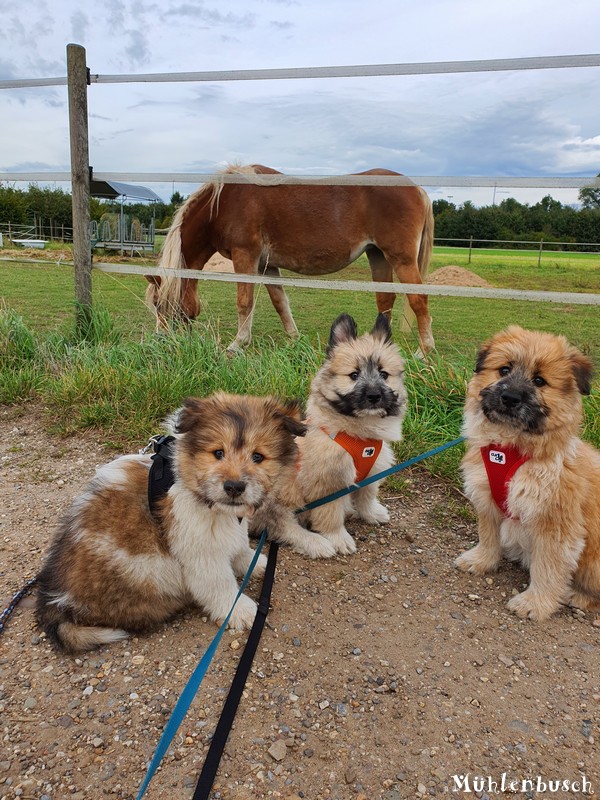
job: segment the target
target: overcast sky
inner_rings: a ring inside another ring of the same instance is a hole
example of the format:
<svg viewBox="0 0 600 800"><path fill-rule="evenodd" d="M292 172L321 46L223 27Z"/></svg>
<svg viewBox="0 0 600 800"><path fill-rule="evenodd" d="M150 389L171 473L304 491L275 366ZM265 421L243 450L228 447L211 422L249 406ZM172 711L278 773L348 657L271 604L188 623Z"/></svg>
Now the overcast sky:
<svg viewBox="0 0 600 800"><path fill-rule="evenodd" d="M248 81L234 83L94 84L89 87L90 161L97 172L213 172L229 162L261 163L296 174L336 174L383 166L410 175L587 176L600 173L600 67L538 71L343 79ZM0 0L0 80L66 75L66 45L70 42L85 45L90 72L104 74L193 71L486 59L598 53L600 46L600 0L272 0L77 0ZM66 87L0 90L0 171L69 171L69 149ZM535 202L548 192L563 202L577 201L577 190L496 190L496 203L510 194L525 202ZM491 204L493 189L430 189L431 197ZM173 188L186 195L196 187L183 183L153 186L168 201Z"/></svg>

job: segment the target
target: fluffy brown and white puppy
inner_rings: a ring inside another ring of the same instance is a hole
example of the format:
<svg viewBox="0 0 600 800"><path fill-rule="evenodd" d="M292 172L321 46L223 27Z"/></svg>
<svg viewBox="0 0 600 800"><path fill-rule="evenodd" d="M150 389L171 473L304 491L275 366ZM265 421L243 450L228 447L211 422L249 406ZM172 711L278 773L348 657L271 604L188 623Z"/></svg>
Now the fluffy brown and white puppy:
<svg viewBox="0 0 600 800"><path fill-rule="evenodd" d="M236 578L244 575L254 555L248 541L248 520L278 486L293 480L298 454L295 437L304 433L299 405L266 398L220 394L203 399L189 398L169 420L174 438L172 449L175 482L158 502L155 515L151 513L147 496L151 455L122 456L99 470L83 495L77 498L60 527L38 578L37 621L56 646L71 653L123 639L130 633L149 630L189 604L200 605L215 623L224 620L240 588ZM257 606L249 596L240 596L229 623L235 630L251 627ZM264 573L266 558L260 555L254 574Z"/></svg>
<svg viewBox="0 0 600 800"><path fill-rule="evenodd" d="M600 607L600 452L579 438L582 410L581 395L591 391L592 362L562 337L512 326L488 340L478 355L475 373L468 386L463 426L469 447L462 463L465 490L477 510L479 521L479 544L456 559L458 568L479 575L496 569L503 555L522 564L530 573L529 588L512 598L507 606L519 616L542 620L555 613L564 602L584 608Z"/></svg>
<svg viewBox="0 0 600 800"><path fill-rule="evenodd" d="M379 315L371 332L358 337L356 322L348 314L342 314L332 325L327 350L327 358L313 380L307 405L307 435L298 442L301 453L300 467L293 487L298 493L295 499L298 507L336 491L389 467L394 460L390 443L401 439L402 422L406 411L406 393L403 380L404 363L397 346L392 343L389 321L384 314ZM350 495L303 514L300 520L314 532L310 545L320 557L356 552L355 541L345 527L345 518L351 514L370 523L386 523L389 519L388 511L377 499L378 481ZM288 536L299 539L308 532L295 519L289 518L276 537L284 542Z"/></svg>

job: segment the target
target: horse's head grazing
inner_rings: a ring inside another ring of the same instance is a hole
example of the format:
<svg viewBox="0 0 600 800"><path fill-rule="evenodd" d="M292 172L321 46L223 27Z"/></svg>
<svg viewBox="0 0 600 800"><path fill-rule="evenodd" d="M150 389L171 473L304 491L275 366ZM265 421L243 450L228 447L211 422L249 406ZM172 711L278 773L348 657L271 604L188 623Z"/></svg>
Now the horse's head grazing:
<svg viewBox="0 0 600 800"><path fill-rule="evenodd" d="M161 298L160 289L164 278L154 275L145 275L149 284L147 288L145 298L146 304L156 317L157 331L164 331L174 324L181 323L188 324L198 316L201 307L196 290L197 281L188 279L180 280L181 287L179 303L167 302L167 308ZM168 278L164 280L178 280L176 279Z"/></svg>

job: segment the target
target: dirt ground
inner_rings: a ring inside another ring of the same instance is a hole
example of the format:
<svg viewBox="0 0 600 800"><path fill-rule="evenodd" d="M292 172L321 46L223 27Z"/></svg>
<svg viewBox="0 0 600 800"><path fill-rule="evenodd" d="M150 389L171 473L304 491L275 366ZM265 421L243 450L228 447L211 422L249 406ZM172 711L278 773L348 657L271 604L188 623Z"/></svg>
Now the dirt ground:
<svg viewBox="0 0 600 800"><path fill-rule="evenodd" d="M384 527L349 525L359 544L356 555L315 562L281 549L270 615L213 791L214 800L263 798L359 800L399 800L423 797L572 797L571 790L530 793L528 782L503 791L511 780L587 781L595 793L600 792L598 742L600 619L567 609L543 625L520 620L506 610L506 601L527 581L524 573L509 564L488 578L467 577L453 568L452 559L475 540L475 525L461 493L419 470L411 473L405 490L384 496L393 519ZM134 798L176 699L217 629L192 610L154 634L119 643L78 659L56 654L35 626L30 596L18 606L0 638L0 799L86 800L103 797ZM35 575L58 518L97 467L110 457L95 434L59 440L45 431L43 409L0 408L0 549L0 611L27 577ZM148 800L190 798L245 639L244 635L227 633L174 743L145 795Z"/></svg>

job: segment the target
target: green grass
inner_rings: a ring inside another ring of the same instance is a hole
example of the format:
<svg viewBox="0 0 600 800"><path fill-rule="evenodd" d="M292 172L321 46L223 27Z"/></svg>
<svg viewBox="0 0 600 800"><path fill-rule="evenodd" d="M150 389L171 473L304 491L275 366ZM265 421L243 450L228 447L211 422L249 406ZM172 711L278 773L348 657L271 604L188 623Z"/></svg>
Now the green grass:
<svg viewBox="0 0 600 800"><path fill-rule="evenodd" d="M212 282L201 283L202 313L188 334L156 338L153 317L143 303L146 283L144 278L93 272L94 315L85 336L74 333L73 269L64 265L0 262L0 294L5 308L0 313L0 402L13 403L36 397L47 407L49 424L67 433L95 426L102 430L107 442L120 446L137 445L156 429L162 417L188 394L208 394L217 389L305 398L311 378L322 359L331 321L343 310L352 313L362 332L372 325L375 315L374 297L369 293L294 289L288 292L302 339L289 343L263 286L257 289L253 345L239 358L226 357L225 348L236 332L235 285ZM407 380L410 402L403 443L397 449L400 460L458 436L465 386L481 342L510 322L563 334L600 364L600 315L596 306L434 297L429 299L438 351L426 364L407 357ZM471 265L466 250L435 248L432 269L449 264L470 268L493 286L591 292L600 291L600 256L559 253L538 267L536 253L474 251ZM585 437L600 445L600 401L597 390L586 402ZM461 448L456 448L428 463L432 471L456 481ZM337 276L355 280L371 280L364 257ZM415 335L401 335L396 324L395 337L406 355L417 346ZM402 307L402 297L397 300L398 317Z"/></svg>

